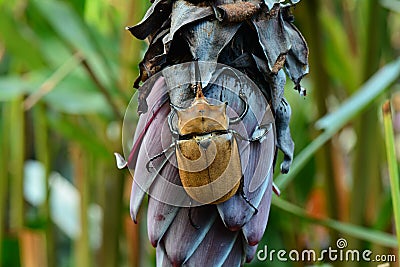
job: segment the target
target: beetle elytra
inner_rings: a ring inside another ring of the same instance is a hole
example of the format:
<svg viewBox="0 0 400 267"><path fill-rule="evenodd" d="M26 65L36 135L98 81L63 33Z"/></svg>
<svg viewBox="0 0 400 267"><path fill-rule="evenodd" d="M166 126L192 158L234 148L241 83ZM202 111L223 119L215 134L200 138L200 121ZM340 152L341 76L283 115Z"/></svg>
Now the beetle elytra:
<svg viewBox="0 0 400 267"><path fill-rule="evenodd" d="M200 85L197 85L197 92L196 97L190 107L176 111L178 119L178 129L179 139L176 143L176 154L180 178L183 186L188 195L195 200L201 203L208 204L217 204L226 201L236 193L241 182L242 172L240 158L237 143L233 133L228 130L229 124L229 120L226 114L226 103L218 105L211 105L204 96Z"/></svg>

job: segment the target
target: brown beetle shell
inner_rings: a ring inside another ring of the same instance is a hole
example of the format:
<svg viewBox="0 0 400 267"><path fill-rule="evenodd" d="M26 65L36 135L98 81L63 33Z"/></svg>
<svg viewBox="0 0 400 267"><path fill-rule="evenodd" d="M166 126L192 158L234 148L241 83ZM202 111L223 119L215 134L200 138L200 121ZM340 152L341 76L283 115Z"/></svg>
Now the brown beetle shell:
<svg viewBox="0 0 400 267"><path fill-rule="evenodd" d="M209 135L201 137L195 137L189 140L181 140L177 142L176 153L180 178L184 188L188 195L198 202L206 204L217 204L225 201L232 197L238 190L241 180L242 175L241 164L236 140L231 132L225 134Z"/></svg>
<svg viewBox="0 0 400 267"><path fill-rule="evenodd" d="M225 201L232 197L237 191L240 185L242 174L240 157L236 140L233 134L228 132L229 121L226 112L226 104L216 105L211 105L203 95L200 86L197 91L197 95L190 107L181 110L177 110L178 120L178 131L181 136L187 135L191 135L190 139L177 141L176 154L180 178L183 186L188 195L198 202L206 204L217 204ZM223 133L217 131L227 131Z"/></svg>

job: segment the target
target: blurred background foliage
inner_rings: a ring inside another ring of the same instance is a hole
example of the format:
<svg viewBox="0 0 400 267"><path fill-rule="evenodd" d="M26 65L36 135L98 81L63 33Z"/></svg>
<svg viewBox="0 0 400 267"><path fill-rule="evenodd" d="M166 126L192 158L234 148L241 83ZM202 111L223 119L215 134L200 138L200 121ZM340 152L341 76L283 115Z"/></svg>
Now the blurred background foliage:
<svg viewBox="0 0 400 267"><path fill-rule="evenodd" d="M125 108L134 92L131 86L138 72L138 65L147 44L131 37L124 27L139 22L150 3L146 0L8 0L0 0L0 266L61 266L154 266L155 252L147 240L144 210L138 225L132 223L129 215L130 173L116 170L113 152L122 150L120 129ZM398 174L397 166L387 162L381 106L386 98L392 101L394 132L389 126L387 133L394 133L395 144L389 142L388 148L400 148L400 0L304 0L294 10L297 24L310 46L310 73L304 81L309 96L301 98L288 83L285 94L292 106L291 132L296 145L295 161L289 175L281 175L276 171L276 181L283 193L280 198L274 198L268 227L259 249L267 245L269 249L314 249L318 251L331 246L335 248L338 237L347 238L349 249L370 249L376 254L398 254L399 241L396 237L396 222L392 206L400 209L400 203L393 202L391 193L400 192L395 177L389 178L389 173ZM248 266L306 266L301 262L261 262L256 259ZM354 264L339 262L323 266L370 266L366 263Z"/></svg>

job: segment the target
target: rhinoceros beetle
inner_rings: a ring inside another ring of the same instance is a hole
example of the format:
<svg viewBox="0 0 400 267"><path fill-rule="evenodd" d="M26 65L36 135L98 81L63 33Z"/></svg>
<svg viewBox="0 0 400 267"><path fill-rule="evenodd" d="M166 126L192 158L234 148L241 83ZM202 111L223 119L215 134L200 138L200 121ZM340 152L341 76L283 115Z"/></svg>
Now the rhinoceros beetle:
<svg viewBox="0 0 400 267"><path fill-rule="evenodd" d="M174 139L171 145L159 154L153 156L146 165L147 170L150 171L150 162L163 155L169 150L174 148L176 156L180 179L187 194L194 200L203 204L218 204L228 200L240 190L241 195L244 199L257 213L257 209L246 197L243 190L243 177L240 156L236 138L251 142L262 140L272 128L271 124L258 126L250 138L244 137L234 130L229 128L230 125L239 123L246 115L248 111L248 104L244 95L240 93L239 97L244 103L244 109L238 118L229 118L227 114L227 103L211 104L203 94L201 82L197 82L192 88L196 91L196 96L188 108L177 107L171 103L171 111L168 116L169 127ZM196 63L196 76L200 74Z"/></svg>

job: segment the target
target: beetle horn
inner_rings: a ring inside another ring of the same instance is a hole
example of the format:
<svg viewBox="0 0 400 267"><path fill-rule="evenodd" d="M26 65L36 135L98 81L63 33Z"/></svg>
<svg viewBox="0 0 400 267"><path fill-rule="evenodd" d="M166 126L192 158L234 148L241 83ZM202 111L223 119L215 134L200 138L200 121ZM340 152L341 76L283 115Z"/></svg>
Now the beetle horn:
<svg viewBox="0 0 400 267"><path fill-rule="evenodd" d="M200 71L199 64L198 60L196 60L194 64L195 70L195 84L194 88L196 91L196 98L198 99L200 98L204 98L204 95L202 91L202 83Z"/></svg>
<svg viewBox="0 0 400 267"><path fill-rule="evenodd" d="M236 124L240 122L246 115L248 111L248 106L247 99L245 95L240 95L239 97L242 101L244 104L244 109L240 116L235 118L233 118L229 120L229 124Z"/></svg>
<svg viewBox="0 0 400 267"><path fill-rule="evenodd" d="M196 87L197 87L196 96L197 99L202 98L204 98L204 93L203 95L201 84L197 84Z"/></svg>

